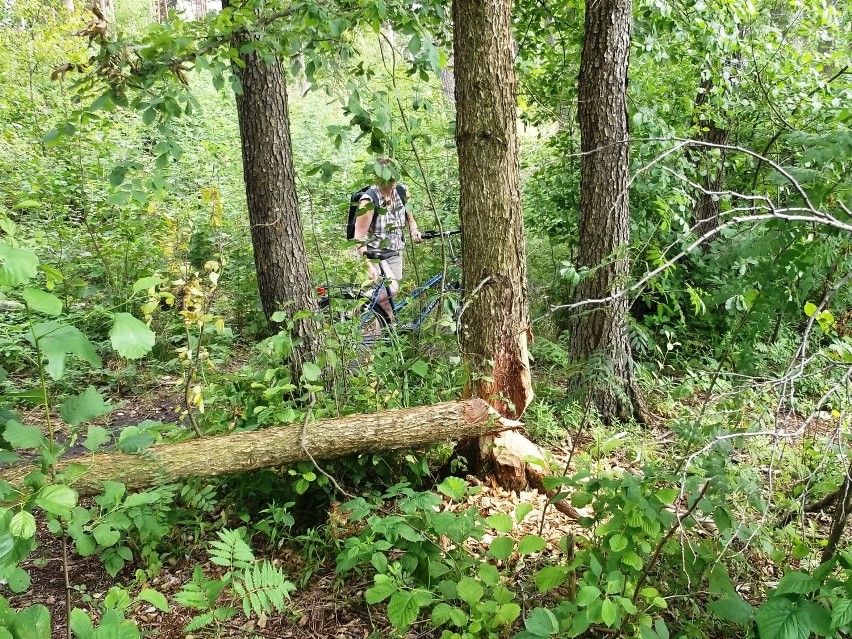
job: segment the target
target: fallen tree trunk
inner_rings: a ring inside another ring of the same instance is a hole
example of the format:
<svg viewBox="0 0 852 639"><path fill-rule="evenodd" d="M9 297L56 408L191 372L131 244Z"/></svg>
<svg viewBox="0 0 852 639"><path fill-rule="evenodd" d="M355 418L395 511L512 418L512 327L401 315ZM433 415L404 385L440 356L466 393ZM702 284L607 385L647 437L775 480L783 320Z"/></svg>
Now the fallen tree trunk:
<svg viewBox="0 0 852 639"><path fill-rule="evenodd" d="M98 494L105 480L120 481L130 489L137 489L190 477L211 477L291 464L313 458L325 459L453 441L520 426L520 423L502 418L484 400L473 399L412 408L386 411L374 414L360 414L308 423L303 433L303 425L296 424L179 443L156 445L137 455L117 452L100 454L61 462L57 470L61 472L71 463L85 466L85 471L72 486L82 495ZM0 479L14 484L20 482L32 468L17 466L0 472Z"/></svg>

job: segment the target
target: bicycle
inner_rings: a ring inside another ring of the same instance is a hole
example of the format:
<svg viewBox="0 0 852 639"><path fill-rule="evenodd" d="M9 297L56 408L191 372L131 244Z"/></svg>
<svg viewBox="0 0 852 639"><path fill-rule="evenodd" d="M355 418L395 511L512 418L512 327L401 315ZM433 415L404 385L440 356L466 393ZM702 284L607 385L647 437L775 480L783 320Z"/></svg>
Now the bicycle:
<svg viewBox="0 0 852 639"><path fill-rule="evenodd" d="M398 251L386 249L368 249L364 254L368 259L378 261L380 272L379 279L371 289L361 290L349 285L337 286L336 295L327 287L322 287L319 307L321 312L330 314L337 323L351 321L358 317L358 326L361 330L364 344L376 341L391 328L400 331L418 331L430 315L448 294L457 300L461 290L458 256L453 244L449 241L449 268L434 275L407 296L401 299L393 294L390 276L384 271L383 262L398 255ZM434 295L409 322L399 321L400 312L415 301L430 293ZM423 232L421 237L425 240L448 237L460 234L460 230L434 231ZM383 290L386 294L393 311L392 318L380 303Z"/></svg>

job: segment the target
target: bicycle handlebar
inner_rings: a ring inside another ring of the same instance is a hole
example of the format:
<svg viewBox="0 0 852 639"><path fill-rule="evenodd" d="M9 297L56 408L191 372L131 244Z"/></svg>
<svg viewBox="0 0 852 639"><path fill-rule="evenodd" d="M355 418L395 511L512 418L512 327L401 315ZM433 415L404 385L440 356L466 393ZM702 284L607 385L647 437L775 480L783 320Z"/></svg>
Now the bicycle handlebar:
<svg viewBox="0 0 852 639"><path fill-rule="evenodd" d="M461 231L457 229L453 230L448 230L441 232L442 231L432 230L426 231L421 234L422 239L434 239L438 237L456 235L460 234Z"/></svg>

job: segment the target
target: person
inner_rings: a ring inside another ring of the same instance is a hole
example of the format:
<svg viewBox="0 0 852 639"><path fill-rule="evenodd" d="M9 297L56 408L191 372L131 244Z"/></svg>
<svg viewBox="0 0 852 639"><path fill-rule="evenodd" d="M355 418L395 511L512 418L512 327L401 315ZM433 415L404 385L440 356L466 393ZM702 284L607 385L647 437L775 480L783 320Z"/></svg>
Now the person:
<svg viewBox="0 0 852 639"><path fill-rule="evenodd" d="M361 241L357 249L358 258L366 260L368 277L372 281L377 281L381 275L381 268L390 280L390 288L393 295L397 294L403 275L403 252L405 244L404 231L406 224L413 241L418 243L423 241L416 222L407 205L411 201L408 192L404 187L405 201L399 195L395 178L384 180L377 176L375 183L365 192L359 202L359 209L366 209L356 217L354 239ZM365 258L364 253L371 249L385 249L395 251L396 255L384 260L379 264ZM387 313L388 318L393 318L392 304L383 286L378 302ZM376 164L383 169L392 162L387 158L380 158ZM379 202L379 210L374 210L372 195L376 195Z"/></svg>

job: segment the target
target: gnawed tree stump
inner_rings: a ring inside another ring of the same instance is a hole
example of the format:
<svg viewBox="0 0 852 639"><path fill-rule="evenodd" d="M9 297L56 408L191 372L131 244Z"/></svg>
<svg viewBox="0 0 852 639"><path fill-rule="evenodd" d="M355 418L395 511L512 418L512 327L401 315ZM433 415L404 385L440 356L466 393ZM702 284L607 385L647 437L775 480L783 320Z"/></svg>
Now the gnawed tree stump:
<svg viewBox="0 0 852 639"><path fill-rule="evenodd" d="M102 482L109 480L121 482L129 489L137 489L190 477L211 477L292 464L310 459L305 449L316 459L330 459L348 455L392 450L460 440L520 426L519 422L503 418L483 400L472 399L412 408L393 410L372 414L360 414L308 423L302 442L303 424L296 424L177 443L156 445L138 455L118 452L98 454L61 462L57 470L62 471L72 464L83 466L82 476L72 485L83 496L100 493ZM0 472L0 479L17 484L32 470L32 466L16 466Z"/></svg>

